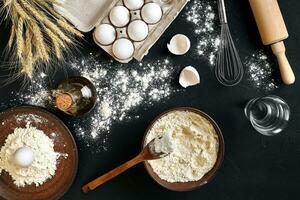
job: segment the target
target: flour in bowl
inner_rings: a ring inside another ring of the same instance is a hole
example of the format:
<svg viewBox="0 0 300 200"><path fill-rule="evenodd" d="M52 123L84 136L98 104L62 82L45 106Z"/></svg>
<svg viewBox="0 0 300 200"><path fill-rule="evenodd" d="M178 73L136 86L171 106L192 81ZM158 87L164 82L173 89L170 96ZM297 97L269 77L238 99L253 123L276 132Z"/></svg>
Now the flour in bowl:
<svg viewBox="0 0 300 200"><path fill-rule="evenodd" d="M155 138L166 133L170 133L170 138L172 141L173 150L171 154L163 158L155 160L148 161L154 171L160 178L169 182L186 182L199 180L208 172L212 169L216 162L219 148L219 143L218 136L212 124L205 118L193 112L187 111L174 111L167 114L154 123L153 127L149 131L146 141L148 143Z"/></svg>
<svg viewBox="0 0 300 200"><path fill-rule="evenodd" d="M54 143L43 131L29 125L27 125L26 128L17 128L6 138L5 143L0 150L0 175L3 170L9 173L13 180L15 185L19 187L25 187L23 186L34 184L35 186L39 186L46 182L46 181L54 176L57 169L57 159L61 156L67 158L68 154L61 154L54 151ZM32 163L29 167L21 167L17 165L14 161L14 155L17 150L24 147L32 149L35 158Z"/></svg>

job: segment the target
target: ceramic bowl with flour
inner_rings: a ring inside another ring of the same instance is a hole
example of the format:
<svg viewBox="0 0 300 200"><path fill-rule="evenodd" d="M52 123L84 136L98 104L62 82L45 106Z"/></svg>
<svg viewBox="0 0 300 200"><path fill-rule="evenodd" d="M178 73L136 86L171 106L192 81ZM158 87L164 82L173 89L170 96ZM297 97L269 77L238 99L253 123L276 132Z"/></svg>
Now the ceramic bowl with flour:
<svg viewBox="0 0 300 200"><path fill-rule="evenodd" d="M152 139L161 135L167 135L169 138L165 145L173 149L172 153L166 157L156 160L148 161L144 163L147 171L150 175L157 183L166 188L175 191L189 191L201 187L213 179L222 163L224 155L224 140L221 132L218 126L213 119L203 112L194 108L180 107L165 112L160 115L151 123L146 132L144 139L143 146L150 142ZM164 148L163 144L159 144L163 146L156 148Z"/></svg>
<svg viewBox="0 0 300 200"><path fill-rule="evenodd" d="M19 200L58 200L64 195L71 186L76 176L78 164L78 153L75 141L71 133L64 123L55 116L44 109L32 106L21 106L8 109L0 113L0 188L0 199ZM27 159L33 155L33 160ZM30 151L34 154L27 156ZM19 152L21 150L24 152Z"/></svg>

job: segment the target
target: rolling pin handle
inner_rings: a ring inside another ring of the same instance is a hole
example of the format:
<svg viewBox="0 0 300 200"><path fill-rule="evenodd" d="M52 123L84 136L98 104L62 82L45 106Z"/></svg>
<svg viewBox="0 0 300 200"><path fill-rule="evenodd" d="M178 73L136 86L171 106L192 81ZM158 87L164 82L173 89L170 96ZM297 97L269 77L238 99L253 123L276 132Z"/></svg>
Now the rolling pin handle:
<svg viewBox="0 0 300 200"><path fill-rule="evenodd" d="M274 54L277 58L281 75L282 79L282 80L286 85L290 85L294 83L295 81L295 76L287 58L285 54L286 49L283 41L276 43L271 45L272 50Z"/></svg>

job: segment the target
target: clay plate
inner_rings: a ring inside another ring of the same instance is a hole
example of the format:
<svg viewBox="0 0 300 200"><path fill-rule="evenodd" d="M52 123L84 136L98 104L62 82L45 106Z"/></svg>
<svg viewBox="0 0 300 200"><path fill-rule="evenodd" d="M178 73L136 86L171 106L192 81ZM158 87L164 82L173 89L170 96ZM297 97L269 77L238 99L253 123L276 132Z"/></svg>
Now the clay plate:
<svg viewBox="0 0 300 200"><path fill-rule="evenodd" d="M214 127L218 136L219 142L219 146L218 157L216 162L213 168L199 180L198 181L194 181L183 183L178 182L176 183L171 183L164 180L159 177L153 170L148 162L144 162L144 165L148 173L157 183L166 188L170 190L177 191L190 191L201 187L206 184L214 178L222 163L223 162L225 149L224 139L220 129L214 120L209 116L205 113L197 109L196 109L189 107L178 107L180 108L175 108L167 111L161 114L155 119L153 121L147 129L143 140L143 147L146 145L145 142L147 136L149 131L157 120L171 112L178 111L186 111L193 112L200 115L208 120Z"/></svg>
<svg viewBox="0 0 300 200"><path fill-rule="evenodd" d="M39 129L44 131L47 136L54 140L54 148L56 152L67 153L68 155L67 159L60 157L58 161L57 168L55 176L39 187L32 185L19 188L15 186L11 178L4 170L0 176L0 200L2 198L10 200L55 200L61 198L70 187L76 175L78 163L78 154L76 144L69 130L62 121L52 114L40 108L28 106L24 106L20 107L16 107L0 113L0 149L4 144L5 140L9 134L11 134L16 127L25 127L29 120L31 124ZM50 133L56 133L55 137Z"/></svg>

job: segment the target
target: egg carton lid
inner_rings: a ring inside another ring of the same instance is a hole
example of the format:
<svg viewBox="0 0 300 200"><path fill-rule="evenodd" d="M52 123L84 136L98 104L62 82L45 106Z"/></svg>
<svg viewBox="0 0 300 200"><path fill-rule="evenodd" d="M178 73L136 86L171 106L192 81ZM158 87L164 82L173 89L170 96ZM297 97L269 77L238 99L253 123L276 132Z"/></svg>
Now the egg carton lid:
<svg viewBox="0 0 300 200"><path fill-rule="evenodd" d="M59 2L54 5L55 10L63 16L69 21L79 30L83 32L88 32L92 30L95 26L99 24L102 20L104 18L109 14L109 12L119 0L60 0Z"/></svg>

